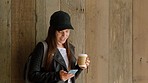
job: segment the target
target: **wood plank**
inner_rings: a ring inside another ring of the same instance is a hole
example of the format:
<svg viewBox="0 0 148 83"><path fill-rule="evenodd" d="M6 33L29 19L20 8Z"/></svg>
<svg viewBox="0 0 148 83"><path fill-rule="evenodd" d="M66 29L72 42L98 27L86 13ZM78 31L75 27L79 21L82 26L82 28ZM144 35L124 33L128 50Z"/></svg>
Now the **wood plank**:
<svg viewBox="0 0 148 83"><path fill-rule="evenodd" d="M47 0L37 0L36 3L36 42L42 41L45 40L45 39L47 36L49 25L50 18L51 14L52 14L56 11L60 9L60 3L59 5L60 1L58 0L49 0L51 1Z"/></svg>
<svg viewBox="0 0 148 83"><path fill-rule="evenodd" d="M35 2L36 6L36 12L35 10L36 14L36 44L40 41L44 40L47 33L45 32L47 32L46 27L46 0L36 0L36 4Z"/></svg>
<svg viewBox="0 0 148 83"><path fill-rule="evenodd" d="M23 77L24 70L24 66L27 59L29 55L33 49L35 45L35 14L35 0L13 0L12 3L11 8L12 22L11 20L12 28L11 32L12 36L12 47L11 67L11 83L22 83L24 81L22 75Z"/></svg>
<svg viewBox="0 0 148 83"><path fill-rule="evenodd" d="M56 11L60 10L60 0L49 0L51 1L47 0L46 1L46 14L45 12L46 16L46 27L48 30L50 23L50 18L52 14ZM52 2L52 3L51 4L51 2Z"/></svg>
<svg viewBox="0 0 148 83"><path fill-rule="evenodd" d="M79 53L83 53L87 52L85 50L85 10L84 12L85 8L85 0L61 0L60 5L60 10L61 10L65 11L69 13L71 17L71 21L73 28L74 26L74 31L71 31L70 38L71 39L69 39L72 44L74 44L76 52L76 57ZM76 83L86 83L85 79L85 75L84 72L83 72L76 81L78 82Z"/></svg>
<svg viewBox="0 0 148 83"><path fill-rule="evenodd" d="M90 64L88 73L86 75L87 77L88 78L84 79L88 81L85 83L112 83L108 81L108 62L109 52L108 54L109 48L108 42L109 28L109 22L108 24L109 16L109 0L96 0L92 1L90 0L86 0L86 15L85 19L86 23L85 22L86 30L86 40L85 38L86 44L86 51L88 54L90 58L91 62Z"/></svg>
<svg viewBox="0 0 148 83"><path fill-rule="evenodd" d="M148 10L147 12L148 7L147 2L148 4L148 0L134 0L133 3L134 4L133 7L133 83L148 83L148 70L147 72L148 66L148 50L147 52L148 48L148 36L147 38L148 32L148 27L147 29L148 23Z"/></svg>
<svg viewBox="0 0 148 83"><path fill-rule="evenodd" d="M1 0L0 3L0 11L1 9L0 16L0 69L1 67L0 72L0 82L3 83L11 83L11 76L10 78L11 74L11 0Z"/></svg>
<svg viewBox="0 0 148 83"><path fill-rule="evenodd" d="M107 80L111 83L132 83L132 0L112 0L111 2L110 0L109 13L110 11L109 16L110 20L109 21L109 28L110 26L109 33L109 69L109 80Z"/></svg>

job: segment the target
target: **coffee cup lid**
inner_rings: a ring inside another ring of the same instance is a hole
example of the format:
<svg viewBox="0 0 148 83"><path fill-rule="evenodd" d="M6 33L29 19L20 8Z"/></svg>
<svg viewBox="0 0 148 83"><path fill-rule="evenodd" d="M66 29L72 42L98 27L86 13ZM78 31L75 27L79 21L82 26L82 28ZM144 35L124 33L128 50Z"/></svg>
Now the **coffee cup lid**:
<svg viewBox="0 0 148 83"><path fill-rule="evenodd" d="M79 56L89 56L86 54L79 54Z"/></svg>

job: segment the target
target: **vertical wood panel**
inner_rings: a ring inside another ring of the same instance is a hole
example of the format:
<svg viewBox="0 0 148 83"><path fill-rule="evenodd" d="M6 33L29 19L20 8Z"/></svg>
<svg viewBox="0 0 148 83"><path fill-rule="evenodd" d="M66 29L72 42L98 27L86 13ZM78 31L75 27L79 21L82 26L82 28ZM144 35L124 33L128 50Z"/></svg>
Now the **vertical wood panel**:
<svg viewBox="0 0 148 83"><path fill-rule="evenodd" d="M110 26L109 33L109 52L109 83L132 83L132 0L113 0L111 1L110 2L110 7L109 5L110 11L109 19L110 17L109 24L109 28Z"/></svg>
<svg viewBox="0 0 148 83"><path fill-rule="evenodd" d="M109 17L109 0L96 0L92 1L90 0L86 0L86 18L85 16L86 20L85 19L86 23L85 22L86 29L86 40L85 38L86 44L86 52L89 54L91 62L90 64L88 73L86 74L88 78L84 79L88 81L85 83L110 83L112 82L108 82L108 55L109 57L108 50L108 35L109 25L108 21Z"/></svg>
<svg viewBox="0 0 148 83"><path fill-rule="evenodd" d="M71 41L73 45L74 44L76 52L76 56L80 53L85 53L85 0L61 0L60 5L60 10L61 10L65 11L69 13L71 17L71 21L73 28L74 26L74 31L71 31L70 38L70 43ZM79 77L76 81L78 82L76 83L86 83L85 78L85 73L84 75L85 70Z"/></svg>
<svg viewBox="0 0 148 83"><path fill-rule="evenodd" d="M34 47L35 45L35 0L12 0L12 6L11 4L12 14L12 22L11 20L12 28L12 50L11 67L11 83L21 83L23 82L23 78L24 66L27 58Z"/></svg>
<svg viewBox="0 0 148 83"><path fill-rule="evenodd" d="M11 81L11 69L10 71L11 65L11 22L10 24L11 20L11 0L1 0L0 3L0 82L3 83L10 83Z"/></svg>
<svg viewBox="0 0 148 83"><path fill-rule="evenodd" d="M46 38L49 26L49 22L51 14L52 14L56 11L60 9L60 1L58 0L49 0L51 1L47 0L36 0L36 42L42 41L46 39L44 38Z"/></svg>
<svg viewBox="0 0 148 83"><path fill-rule="evenodd" d="M35 10L36 14L36 43L42 40L44 40L44 38L46 35L47 30L46 29L46 0L36 0L35 6L36 5L35 7L36 11Z"/></svg>
<svg viewBox="0 0 148 83"><path fill-rule="evenodd" d="M133 83L148 83L148 56L148 35L147 37L148 33L148 7L147 2L148 4L148 0L133 0L133 5L134 3L133 8L133 81L134 79Z"/></svg>
<svg viewBox="0 0 148 83"><path fill-rule="evenodd" d="M45 15L46 13L45 19L46 17L46 26L48 30L50 23L50 18L53 13L58 10L60 10L60 0L49 0L51 1L47 0L46 1L46 11Z"/></svg>

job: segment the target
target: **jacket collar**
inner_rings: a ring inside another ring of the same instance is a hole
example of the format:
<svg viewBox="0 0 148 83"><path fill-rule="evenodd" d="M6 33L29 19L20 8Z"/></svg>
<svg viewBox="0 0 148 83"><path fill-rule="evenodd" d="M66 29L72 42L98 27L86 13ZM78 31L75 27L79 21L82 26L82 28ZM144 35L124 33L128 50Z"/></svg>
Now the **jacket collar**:
<svg viewBox="0 0 148 83"><path fill-rule="evenodd" d="M67 69L66 64L59 50L57 48L57 50L54 55L53 59L55 60L60 64L66 69Z"/></svg>

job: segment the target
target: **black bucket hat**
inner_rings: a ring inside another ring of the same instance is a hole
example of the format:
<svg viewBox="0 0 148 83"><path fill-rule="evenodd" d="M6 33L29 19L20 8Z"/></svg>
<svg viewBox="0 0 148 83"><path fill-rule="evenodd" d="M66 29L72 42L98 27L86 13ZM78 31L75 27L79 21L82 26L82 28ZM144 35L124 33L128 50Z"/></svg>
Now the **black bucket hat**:
<svg viewBox="0 0 148 83"><path fill-rule="evenodd" d="M70 18L69 14L63 11L58 11L54 13L53 13L50 19L50 26L54 27L56 31L57 30L60 31L66 29L74 29L71 24Z"/></svg>

